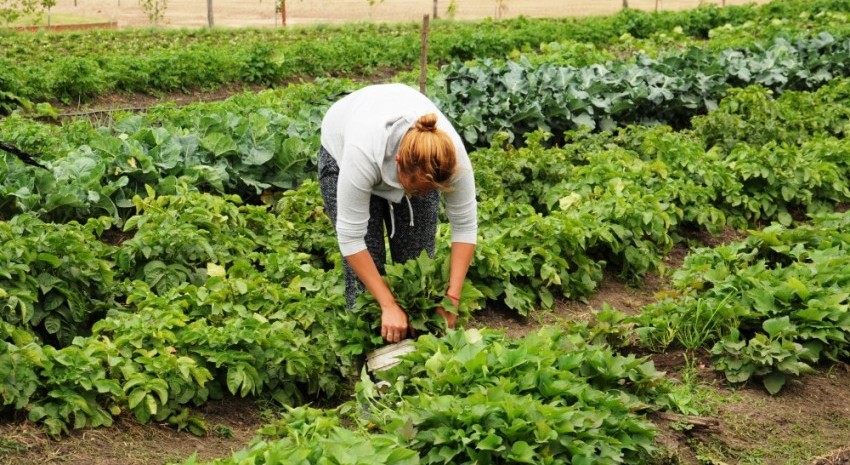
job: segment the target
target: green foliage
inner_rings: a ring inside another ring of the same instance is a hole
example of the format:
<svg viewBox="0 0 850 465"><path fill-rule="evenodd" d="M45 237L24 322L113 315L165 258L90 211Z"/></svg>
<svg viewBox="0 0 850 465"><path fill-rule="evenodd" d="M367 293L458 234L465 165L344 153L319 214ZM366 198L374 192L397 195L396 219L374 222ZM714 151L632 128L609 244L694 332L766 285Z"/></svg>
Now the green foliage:
<svg viewBox="0 0 850 465"><path fill-rule="evenodd" d="M46 342L68 346L76 335L88 333L92 324L104 315L106 309L113 297L113 279L112 262L108 260L109 251L107 246L98 241L96 236L109 226L109 221L91 220L85 225L74 224L60 225L45 223L28 215L21 215L8 222L0 222L0 309L3 321L28 329Z"/></svg>
<svg viewBox="0 0 850 465"><path fill-rule="evenodd" d="M95 60L88 58L59 57L56 60L52 75L50 79L52 93L61 101L66 104L78 103L87 100L93 95L103 94L108 89L107 83L99 66Z"/></svg>
<svg viewBox="0 0 850 465"><path fill-rule="evenodd" d="M403 440L395 435L385 434L370 434L364 431L353 432L341 427L337 418L328 417L323 411L305 407L288 410L274 426L269 426L260 431L261 435L270 437L267 439L257 438L250 447L234 453L232 457L213 461L208 465L219 465L253 463L320 463L330 465L361 464L392 465L416 465L420 463L416 452L406 447ZM197 465L197 461L194 456L183 463L183 465Z"/></svg>
<svg viewBox="0 0 850 465"><path fill-rule="evenodd" d="M237 196L223 197L188 192L184 189L175 196L157 196L153 193L146 199L136 196L133 200L139 213L126 221L124 230L133 232L133 237L125 241L116 255L117 268L126 278L143 280L159 293L184 282L201 283L207 276L207 263L226 265L254 250L256 237L249 224L249 217L260 215L266 210L261 207L240 206L241 201Z"/></svg>
<svg viewBox="0 0 850 465"><path fill-rule="evenodd" d="M462 327L470 318L473 311L482 307L484 296L470 281L465 282L460 296L460 303L456 308L451 299L444 295L448 286L450 257L448 253L442 253L435 259L428 257L427 252L423 251L420 256L404 263L386 264L385 280L399 306L408 314L408 323L418 334L431 333L441 333L445 331L445 323L442 317L435 312L439 307L458 315L457 324ZM371 293L364 293L359 296L355 306L357 311L362 312L372 321L373 334L380 334L380 308Z"/></svg>
<svg viewBox="0 0 850 465"><path fill-rule="evenodd" d="M850 316L848 312L850 284L846 271L850 263L850 238L845 229L850 217L846 214L815 217L813 224L791 229L776 224L761 231L752 231L748 240L712 249L704 249L688 257L683 268L674 275L674 283L680 295L646 307L638 318L637 334L657 347L665 334L674 334L665 343L676 339L684 346L694 348L710 346L716 368L724 372L731 383L741 383L759 378L771 394L777 393L789 378L810 371L815 364L823 360L840 360L849 354Z"/></svg>
<svg viewBox="0 0 850 465"><path fill-rule="evenodd" d="M256 29L174 30L146 29L43 34L4 32L0 35L0 58L15 63L13 72L19 85L4 91L35 102L59 99L86 100L114 89L157 94L164 91L216 88L232 84L280 83L302 78L326 75L355 77L383 72L387 69L405 70L418 60L419 25L412 22L397 24L362 24L343 26L292 27L285 30ZM609 17L574 19L535 19L523 18L474 22L436 21L431 26L429 59L436 64L487 57L503 57L517 50L527 51L558 41L580 42L600 47L619 42L624 34L641 39L680 29L682 36L694 40L706 39L722 27L722 40L758 37L770 39L792 28L799 30L823 28L823 23L842 25L833 16L845 14L850 8L844 1L818 0L814 1L783 1L780 6L733 6L722 8L710 5L687 11L649 13L628 9ZM59 88L67 95L56 95L46 76L60 77L57 66L69 67L68 61L85 60L96 51L99 71L87 76L80 75L85 85L75 86L69 81ZM165 7L165 1L145 0L142 5L155 25Z"/></svg>
<svg viewBox="0 0 850 465"><path fill-rule="evenodd" d="M631 463L651 450L652 426L633 413L648 408L667 395L667 388L662 376L645 360L615 355L608 347L586 343L581 337L550 329L546 329L518 340L509 340L499 333L475 330L451 332L445 338L423 337L416 343L417 351L404 357L405 362L380 376L393 384L383 396L377 395L374 386L365 379L358 388L361 401L371 405L363 422L374 422L379 430L398 434L405 438L412 449L417 450L423 463L478 463L483 462L526 463Z"/></svg>
<svg viewBox="0 0 850 465"><path fill-rule="evenodd" d="M357 401L349 402L330 412L304 407L287 410L280 419L263 428L249 447L213 464L222 465L299 455L326 463L434 463L637 463L653 450L654 427L638 413L666 405L671 387L646 359L618 356L605 346L586 342L581 336L548 328L514 341L495 331L450 331L445 337L423 336L416 343L416 351L403 357L402 364L378 375L392 384L387 390L379 390L375 382L365 376L357 385ZM379 453L383 444L395 446L398 456L386 456ZM347 454L327 447L330 440L343 444ZM349 431L339 428L348 421ZM192 458L184 464L197 463Z"/></svg>
<svg viewBox="0 0 850 465"><path fill-rule="evenodd" d="M62 221L108 215L120 221L129 216L134 195L147 195L147 185L160 194L175 194L179 184L187 184L198 190L238 194L248 201L255 200L268 189L291 189L314 174L321 116L333 97L351 84L333 81L324 86L309 85L253 96L237 96L230 100L210 105L175 108L171 105L154 108L146 115L121 116L112 127L94 128L87 122L76 122L60 128L15 117L0 122L0 138L34 154L48 169L26 165L4 152L0 156L0 213L7 217L20 212L33 212L46 219Z"/></svg>
<svg viewBox="0 0 850 465"><path fill-rule="evenodd" d="M564 131L584 126L606 130L632 123L659 123L682 127L687 125L691 117L713 110L729 88L758 84L777 91L818 88L836 76L847 76L849 70L841 57L846 56L850 41L823 33L813 39L800 38L792 42L777 38L772 44L743 50L726 49L718 55L696 47L655 60L645 56L638 57L635 63L611 62L578 68L547 63L536 66L524 58L501 65L486 59L478 64L468 64L456 61L444 67L434 97L468 143L479 146L489 145L496 133L507 132L511 141L529 132L541 129L559 136Z"/></svg>

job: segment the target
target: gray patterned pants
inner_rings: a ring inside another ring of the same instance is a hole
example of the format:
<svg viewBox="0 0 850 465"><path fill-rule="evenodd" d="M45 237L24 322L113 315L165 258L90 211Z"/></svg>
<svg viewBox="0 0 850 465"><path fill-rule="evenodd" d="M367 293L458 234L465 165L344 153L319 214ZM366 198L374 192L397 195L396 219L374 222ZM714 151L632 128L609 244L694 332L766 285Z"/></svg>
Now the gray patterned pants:
<svg viewBox="0 0 850 465"><path fill-rule="evenodd" d="M410 207L405 200L390 207L390 201L373 195L370 200L370 215L365 240L368 250L380 273L385 274L386 253L385 228L392 230L392 214L394 218L394 233L389 239L389 246L392 259L395 263L402 263L419 255L425 249L430 256L434 256L440 192L435 190L425 195L410 197ZM337 210L337 185L339 174L339 167L331 155L322 147L319 152L318 161L318 180L326 211L335 227L336 226ZM347 307L352 308L358 294L365 291L365 287L345 260L343 261ZM411 223L411 213L414 219Z"/></svg>

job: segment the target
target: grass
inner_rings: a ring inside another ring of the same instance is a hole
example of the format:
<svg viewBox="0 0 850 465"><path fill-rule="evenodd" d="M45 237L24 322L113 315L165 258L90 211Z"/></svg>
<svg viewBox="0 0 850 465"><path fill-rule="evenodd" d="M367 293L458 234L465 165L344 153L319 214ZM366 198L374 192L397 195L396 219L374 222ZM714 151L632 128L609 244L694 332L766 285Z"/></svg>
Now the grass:
<svg viewBox="0 0 850 465"><path fill-rule="evenodd" d="M51 26L79 24L91 24L107 22L107 18L62 14L51 14L49 20ZM6 26L13 27L23 27L38 26L40 27L48 25L48 14L24 16Z"/></svg>

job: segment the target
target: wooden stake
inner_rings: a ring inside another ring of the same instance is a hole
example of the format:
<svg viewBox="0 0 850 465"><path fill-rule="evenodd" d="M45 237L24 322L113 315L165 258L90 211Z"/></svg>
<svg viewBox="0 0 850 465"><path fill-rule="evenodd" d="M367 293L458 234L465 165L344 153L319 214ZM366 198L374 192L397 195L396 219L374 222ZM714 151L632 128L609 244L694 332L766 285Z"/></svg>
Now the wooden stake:
<svg viewBox="0 0 850 465"><path fill-rule="evenodd" d="M423 18L422 39L420 69L420 92L424 95L426 92L427 70L427 53L428 45L429 23L429 15L424 15Z"/></svg>

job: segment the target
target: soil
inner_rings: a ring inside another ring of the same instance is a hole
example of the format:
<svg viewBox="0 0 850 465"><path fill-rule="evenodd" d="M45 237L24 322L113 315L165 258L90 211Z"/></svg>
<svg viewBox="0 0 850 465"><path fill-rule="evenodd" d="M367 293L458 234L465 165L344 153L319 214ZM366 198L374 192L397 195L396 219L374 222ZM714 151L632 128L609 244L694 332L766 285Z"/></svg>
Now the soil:
<svg viewBox="0 0 850 465"><path fill-rule="evenodd" d="M80 465L159 465L171 462L181 463L193 454L197 454L198 459L205 461L228 456L234 451L245 447L257 431L267 420L255 403L249 399L229 398L205 404L196 412L205 418L210 433L205 437L199 437L187 432L179 432L167 425L142 425L127 415L118 418L112 427L75 431L68 437L55 442L34 425L21 421L0 424L0 464L7 465L65 464Z"/></svg>
<svg viewBox="0 0 850 465"><path fill-rule="evenodd" d="M736 390L717 386L712 388L719 401L712 417L719 420L719 427L709 429L684 429L672 422L658 421L661 433L659 442L666 445L671 452L668 463L683 464L757 463L766 465L850 463L841 461L850 459L850 450L844 449L850 440L850 392L850 372L844 364L823 368L817 373L801 377L776 396L771 396L760 386L749 386Z"/></svg>

